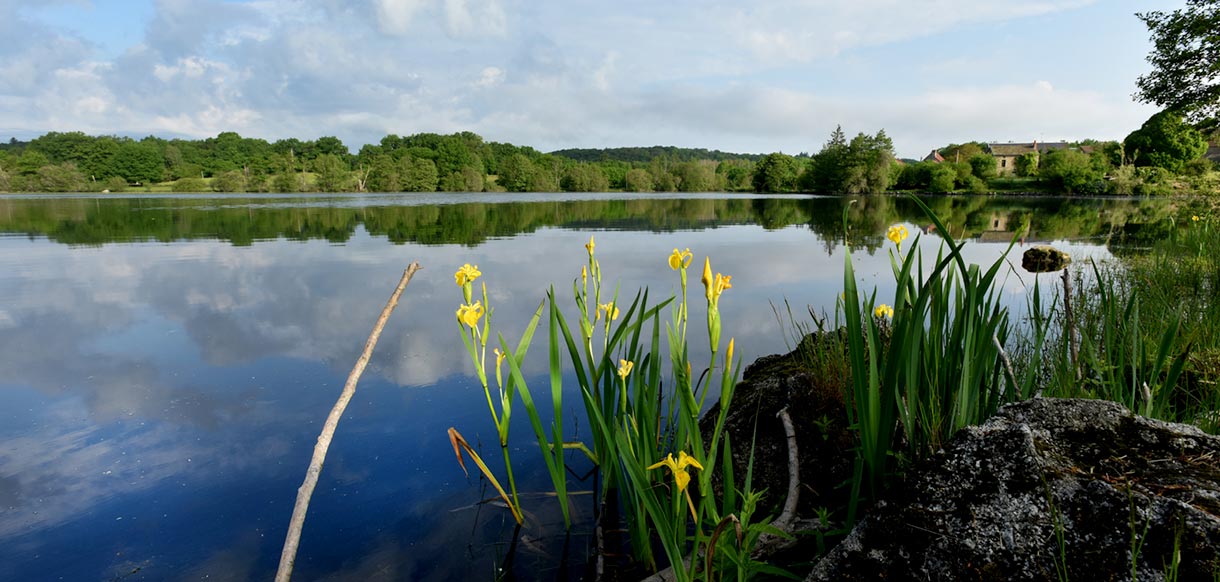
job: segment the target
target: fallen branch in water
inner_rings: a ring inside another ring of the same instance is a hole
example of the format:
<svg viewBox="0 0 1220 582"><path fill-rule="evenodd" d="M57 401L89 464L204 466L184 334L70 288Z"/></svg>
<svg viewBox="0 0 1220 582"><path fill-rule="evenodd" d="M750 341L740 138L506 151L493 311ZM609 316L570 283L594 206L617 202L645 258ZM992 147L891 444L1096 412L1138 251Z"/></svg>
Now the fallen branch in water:
<svg viewBox="0 0 1220 582"><path fill-rule="evenodd" d="M313 455L302 485L299 489L275 579L276 582L286 582L290 580L309 503L317 483L324 460L341 416L354 394L356 385L368 362L385 324L398 302L399 298L412 277L422 267L416 262L412 262L405 271L395 290L383 310L366 342L363 352L353 368L340 395L325 422L314 449Z"/></svg>

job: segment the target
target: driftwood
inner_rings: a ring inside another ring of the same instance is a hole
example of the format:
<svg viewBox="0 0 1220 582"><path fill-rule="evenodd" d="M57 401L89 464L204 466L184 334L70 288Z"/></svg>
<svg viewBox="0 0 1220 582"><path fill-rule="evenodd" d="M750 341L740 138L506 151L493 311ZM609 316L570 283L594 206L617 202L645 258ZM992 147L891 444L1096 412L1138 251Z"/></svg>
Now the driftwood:
<svg viewBox="0 0 1220 582"><path fill-rule="evenodd" d="M363 351L352 370L340 395L325 422L314 449L313 455L302 485L299 489L275 578L275 582L286 582L290 580L309 503L339 420L354 394L357 382L366 367L384 326L396 306L401 295L412 277L421 267L417 262L412 262L406 270L382 312L365 344Z"/></svg>

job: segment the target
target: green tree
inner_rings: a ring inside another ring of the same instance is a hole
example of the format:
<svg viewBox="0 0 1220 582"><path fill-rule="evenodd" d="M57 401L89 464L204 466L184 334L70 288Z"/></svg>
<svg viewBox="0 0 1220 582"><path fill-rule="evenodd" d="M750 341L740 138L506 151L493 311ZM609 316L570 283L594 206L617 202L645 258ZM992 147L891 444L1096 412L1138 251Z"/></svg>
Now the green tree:
<svg viewBox="0 0 1220 582"><path fill-rule="evenodd" d="M558 180L550 170L546 169L539 169L530 175L529 181L527 187L527 191L534 192L560 192L560 186Z"/></svg>
<svg viewBox="0 0 1220 582"><path fill-rule="evenodd" d="M752 189L752 176L754 168L754 163L748 160L741 159L739 160L727 160L720 162L717 168L717 172L722 178L725 190L730 191L740 191Z"/></svg>
<svg viewBox="0 0 1220 582"><path fill-rule="evenodd" d="M173 192L180 193L202 193L212 191L205 180L199 177L186 177L175 182L172 187Z"/></svg>
<svg viewBox="0 0 1220 582"><path fill-rule="evenodd" d="M214 177L212 185L217 191L226 193L245 192L247 187L245 175L239 170L231 170Z"/></svg>
<svg viewBox="0 0 1220 582"><path fill-rule="evenodd" d="M325 136L317 139L314 144L314 148L317 152L319 156L328 154L336 156L345 161L349 159L350 155L350 151L339 138L331 136Z"/></svg>
<svg viewBox="0 0 1220 582"><path fill-rule="evenodd" d="M312 167L317 176L316 188L322 192L336 192L343 191L347 188L351 173L349 165L336 154L326 153L320 155L312 161Z"/></svg>
<svg viewBox="0 0 1220 582"><path fill-rule="evenodd" d="M1060 149L1049 152L1045 155L1039 170L1040 177L1048 183L1053 189L1065 193L1095 193L1104 190L1104 185L1101 181L1104 174L1095 167L1088 155L1076 150L1068 149Z"/></svg>
<svg viewBox="0 0 1220 582"><path fill-rule="evenodd" d="M1036 152L1028 152L1017 157L1015 161L1015 172L1018 177L1029 177L1036 176L1038 172L1039 156Z"/></svg>
<svg viewBox="0 0 1220 582"><path fill-rule="evenodd" d="M1209 129L1220 126L1220 84L1217 79L1220 56L1220 24L1220 0L1186 0L1186 7L1171 12L1155 11L1136 14L1150 30L1153 49L1146 59L1153 67L1153 71L1138 78L1136 98L1144 102L1154 104L1180 113L1193 123Z"/></svg>
<svg viewBox="0 0 1220 582"><path fill-rule="evenodd" d="M16 175L29 176L36 175L41 168L51 163L45 154L36 150L27 149L15 160L14 167Z"/></svg>
<svg viewBox="0 0 1220 582"><path fill-rule="evenodd" d="M609 181L599 165L580 162L568 167L560 181L560 186L564 191L573 192L605 192L609 190Z"/></svg>
<svg viewBox="0 0 1220 582"><path fill-rule="evenodd" d="M997 168L996 159L991 155L981 151L970 156L967 161L971 167L973 175L982 180L989 180L996 177L997 173Z"/></svg>
<svg viewBox="0 0 1220 582"><path fill-rule="evenodd" d="M58 165L47 165L38 169L32 181L34 186L33 190L44 192L80 192L85 190L87 185L85 177L78 169L74 163L66 162Z"/></svg>
<svg viewBox="0 0 1220 582"><path fill-rule="evenodd" d="M615 160L607 160L598 164L608 180L609 189L624 189L626 174L632 167L626 162Z"/></svg>
<svg viewBox="0 0 1220 582"><path fill-rule="evenodd" d="M653 179L651 174L646 170L638 168L633 168L625 173L624 186L624 190L628 192L649 192L653 191Z"/></svg>
<svg viewBox="0 0 1220 582"><path fill-rule="evenodd" d="M677 181L678 190L684 192L705 192L718 190L718 182L714 162L686 161L678 164L674 169L674 174Z"/></svg>
<svg viewBox="0 0 1220 582"><path fill-rule="evenodd" d="M858 134L848 145L847 154L841 173L842 182L840 190L851 194L870 193L881 193L890 188L890 167L895 161L892 142L882 129L874 137L863 133Z"/></svg>
<svg viewBox="0 0 1220 582"><path fill-rule="evenodd" d="M797 186L797 180L801 172L801 164L796 158L782 153L770 153L757 163L753 177L754 191L759 192L770 192L777 193L794 191Z"/></svg>
<svg viewBox="0 0 1220 582"><path fill-rule="evenodd" d="M968 142L963 144L952 144L941 149L939 151L945 161L957 163L958 162L967 162L973 157L977 155L986 153L984 144L977 142Z"/></svg>
<svg viewBox="0 0 1220 582"><path fill-rule="evenodd" d="M438 187L439 177L435 163L431 160L407 155L398 164L398 176L401 183L401 190L411 192L435 192Z"/></svg>
<svg viewBox="0 0 1220 582"><path fill-rule="evenodd" d="M120 193L126 190L128 185L125 179L117 176L113 176L104 180L101 184L102 190L114 193Z"/></svg>
<svg viewBox="0 0 1220 582"><path fill-rule="evenodd" d="M528 157L521 153L514 153L500 161L497 182L509 192L523 192L529 189L530 180L534 171L534 166Z"/></svg>
<svg viewBox="0 0 1220 582"><path fill-rule="evenodd" d="M1128 135L1124 142L1124 150L1133 158L1136 166L1157 166L1178 174L1187 162L1199 158L1206 152L1207 142L1201 133L1186 123L1178 113L1167 110L1153 115L1140 128Z"/></svg>
<svg viewBox="0 0 1220 582"><path fill-rule="evenodd" d="M928 182L927 191L933 193L947 193L952 192L955 188L958 176L957 170L952 164L946 163L928 163Z"/></svg>
<svg viewBox="0 0 1220 582"><path fill-rule="evenodd" d="M845 135L840 126L836 126L830 138L818 153L814 155L804 172L799 178L799 185L801 190L811 192L842 192L846 181L846 169L849 163L850 151ZM755 181L757 185L757 167Z"/></svg>
<svg viewBox="0 0 1220 582"><path fill-rule="evenodd" d="M379 154L372 158L370 165L366 186L369 191L376 192L398 192L403 190L401 183L399 166L390 155ZM435 191L435 178L432 190Z"/></svg>
<svg viewBox="0 0 1220 582"><path fill-rule="evenodd" d="M110 162L109 172L105 172L106 177L112 175L123 177L129 182L142 183L146 184L161 181L163 177L165 162L163 154L159 148L153 144L127 140L119 143L118 148Z"/></svg>

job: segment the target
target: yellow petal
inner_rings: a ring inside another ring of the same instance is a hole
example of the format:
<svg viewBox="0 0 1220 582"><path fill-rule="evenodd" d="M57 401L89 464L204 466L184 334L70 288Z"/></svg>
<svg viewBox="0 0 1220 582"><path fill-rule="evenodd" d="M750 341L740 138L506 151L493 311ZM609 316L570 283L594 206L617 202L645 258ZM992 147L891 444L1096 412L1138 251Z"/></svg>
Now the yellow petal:
<svg viewBox="0 0 1220 582"><path fill-rule="evenodd" d="M468 263L460 267L455 274L455 281L458 286L462 286L477 279L481 274L477 267Z"/></svg>
<svg viewBox="0 0 1220 582"><path fill-rule="evenodd" d="M651 470L656 469L662 467L668 467L672 470L677 470L677 465L675 462L672 454L668 454L666 458L650 466L646 469Z"/></svg>
<svg viewBox="0 0 1220 582"><path fill-rule="evenodd" d="M672 253L668 259L668 264L672 270L679 270L682 266L682 256L680 252L677 248L674 248Z"/></svg>
<svg viewBox="0 0 1220 582"><path fill-rule="evenodd" d="M680 470L674 472L674 477L679 493L685 490L689 484L690 478L686 471Z"/></svg>
<svg viewBox="0 0 1220 582"><path fill-rule="evenodd" d="M591 258L594 253L595 241L594 243L594 238L591 234L589 241L585 246L587 250Z"/></svg>
<svg viewBox="0 0 1220 582"><path fill-rule="evenodd" d="M620 366L618 372L621 378L625 379L631 372L633 368L633 362L623 359L620 362Z"/></svg>
<svg viewBox="0 0 1220 582"><path fill-rule="evenodd" d="M678 469L684 472L687 466L692 466L700 470L704 470L699 462L693 457L689 455L684 451L680 451L677 463Z"/></svg>
<svg viewBox="0 0 1220 582"><path fill-rule="evenodd" d="M706 295L709 302L713 300L714 282L710 265L710 258L705 258L705 263L701 280L706 289Z"/></svg>

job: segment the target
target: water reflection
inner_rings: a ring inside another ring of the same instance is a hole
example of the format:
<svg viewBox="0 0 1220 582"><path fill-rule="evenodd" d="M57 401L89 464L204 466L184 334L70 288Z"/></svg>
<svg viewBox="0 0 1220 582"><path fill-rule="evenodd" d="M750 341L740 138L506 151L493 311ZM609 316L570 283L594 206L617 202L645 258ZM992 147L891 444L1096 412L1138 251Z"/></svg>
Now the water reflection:
<svg viewBox="0 0 1220 582"><path fill-rule="evenodd" d="M665 264L670 249L689 247L734 280L722 301L724 327L745 359L784 350L784 335L770 302L829 309L842 286L842 212L846 209L862 279L885 295L889 269L882 232L895 221L926 228L912 202L893 198L865 198L853 205L827 198L651 198L413 204L385 197L319 196L302 198L95 198L37 197L0 199L0 286L0 508L0 579L265 579L273 571L299 479L324 416L401 271L413 259L424 264L387 328L332 447L306 527L298 570L301 579L460 579L491 575L503 559L512 524L492 508L456 511L484 498L477 480L467 481L453 460L444 429L455 425L473 441L495 438L455 330L453 268L467 262L480 265L496 308L496 328L515 338L550 284L565 296L585 259L583 244L593 231L605 278L628 292L643 286L667 295L678 283ZM1121 201L937 199L933 203L957 236L995 240L1136 236L1173 211L1166 205ZM522 575L557 566L564 544L557 527L530 534L538 547L518 555ZM513 432L523 490L542 491L549 485L523 421ZM991 262L1005 245L972 244L965 253L975 262ZM1031 279L1013 274L1004 283L1009 294L1019 298ZM1104 245L1082 241L1073 249L1107 257ZM567 550L582 556L588 540L578 531ZM533 507L545 525L557 521L541 501ZM691 326L692 346L707 345L699 326ZM532 357L526 373L540 375L546 362ZM571 397L567 406L578 419L579 399ZM937 237L922 242L935 253Z"/></svg>

